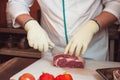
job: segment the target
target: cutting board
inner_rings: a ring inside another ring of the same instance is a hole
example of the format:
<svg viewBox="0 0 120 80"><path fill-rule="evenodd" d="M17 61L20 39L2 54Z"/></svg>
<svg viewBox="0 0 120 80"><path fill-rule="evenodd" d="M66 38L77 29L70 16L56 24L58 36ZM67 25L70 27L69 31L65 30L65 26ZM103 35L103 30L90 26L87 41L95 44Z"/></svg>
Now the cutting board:
<svg viewBox="0 0 120 80"><path fill-rule="evenodd" d="M104 80L96 71L96 69L101 68L113 67L117 67L120 66L120 63L110 62L102 62L98 61L86 60L85 68L83 69L73 68L75 69L69 68L60 68L53 66L52 61L52 57L44 56L46 57L43 57L39 60L34 63L21 71L11 77L10 80L18 80L18 79L20 76L21 75L25 73L30 73L34 75L36 79L37 80L40 75L44 72L47 72L53 74L55 76L59 75L57 74L62 74L66 72L71 74L73 76L73 80Z"/></svg>

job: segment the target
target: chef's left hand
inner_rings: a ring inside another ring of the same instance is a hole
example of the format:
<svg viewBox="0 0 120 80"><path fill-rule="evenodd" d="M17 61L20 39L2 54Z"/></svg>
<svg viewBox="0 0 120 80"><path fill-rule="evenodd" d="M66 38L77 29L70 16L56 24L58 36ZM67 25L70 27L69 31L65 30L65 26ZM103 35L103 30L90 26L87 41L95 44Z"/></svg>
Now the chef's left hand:
<svg viewBox="0 0 120 80"><path fill-rule="evenodd" d="M80 54L84 54L87 49L88 46L94 34L99 31L99 26L95 21L91 20L89 21L82 26L81 26L77 32L71 39L65 49L64 54L68 54L73 55L74 53L75 56L79 56Z"/></svg>

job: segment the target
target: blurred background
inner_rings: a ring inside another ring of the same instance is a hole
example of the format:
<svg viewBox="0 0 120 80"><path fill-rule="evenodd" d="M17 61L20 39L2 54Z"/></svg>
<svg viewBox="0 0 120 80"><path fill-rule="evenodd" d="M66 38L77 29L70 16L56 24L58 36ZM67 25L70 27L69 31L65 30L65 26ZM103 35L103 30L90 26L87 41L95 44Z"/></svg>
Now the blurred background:
<svg viewBox="0 0 120 80"><path fill-rule="evenodd" d="M40 57L40 53L38 51L31 49L28 45L26 38L26 33L22 28L18 28L16 29L12 27L12 23L11 18L7 11L7 6L6 8L7 2L9 0L1 0L0 5L0 64L1 64L6 61L14 57L18 56L29 57L34 56L32 57L38 58ZM33 17L40 22L40 15L37 14L40 14L40 8L37 2L36 1L36 0L35 1L32 7L31 8L30 14L33 16L31 17Z"/></svg>

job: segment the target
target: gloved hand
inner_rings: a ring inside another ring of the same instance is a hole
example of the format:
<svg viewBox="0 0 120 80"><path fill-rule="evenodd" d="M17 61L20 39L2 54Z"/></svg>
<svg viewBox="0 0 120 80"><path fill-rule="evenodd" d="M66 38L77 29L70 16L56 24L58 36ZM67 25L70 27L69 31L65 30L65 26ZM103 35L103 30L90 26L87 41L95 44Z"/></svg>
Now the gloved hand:
<svg viewBox="0 0 120 80"><path fill-rule="evenodd" d="M99 31L99 26L95 21L91 20L89 21L82 26L81 26L77 32L71 39L65 49L64 54L68 54L73 55L74 53L75 56L79 56L80 54L84 54L87 49L88 46L94 34Z"/></svg>
<svg viewBox="0 0 120 80"><path fill-rule="evenodd" d="M27 37L29 45L29 46L35 48L33 49L38 49L39 51L44 52L48 51L49 46L54 47L54 43L50 40L46 32L44 31L36 20L32 20L28 21L25 25L24 28L27 32Z"/></svg>

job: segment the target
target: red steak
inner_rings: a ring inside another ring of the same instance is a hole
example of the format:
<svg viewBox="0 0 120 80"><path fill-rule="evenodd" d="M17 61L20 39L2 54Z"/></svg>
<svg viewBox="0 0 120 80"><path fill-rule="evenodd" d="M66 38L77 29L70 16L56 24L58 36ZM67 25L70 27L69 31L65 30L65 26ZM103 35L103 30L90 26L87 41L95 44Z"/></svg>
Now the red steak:
<svg viewBox="0 0 120 80"><path fill-rule="evenodd" d="M53 65L57 67L63 67L66 68L64 67L69 68L84 68L85 62L85 60L83 58L74 56L73 55L65 54L58 54L54 56L53 59Z"/></svg>

